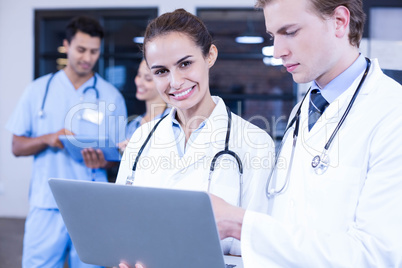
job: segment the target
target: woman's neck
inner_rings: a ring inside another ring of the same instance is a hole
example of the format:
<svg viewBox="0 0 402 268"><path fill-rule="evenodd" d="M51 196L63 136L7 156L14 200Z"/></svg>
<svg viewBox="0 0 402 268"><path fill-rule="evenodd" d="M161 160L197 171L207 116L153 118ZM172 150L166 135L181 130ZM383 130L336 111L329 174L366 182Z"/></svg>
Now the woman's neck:
<svg viewBox="0 0 402 268"><path fill-rule="evenodd" d="M201 123L205 121L212 113L216 105L209 93L198 105L189 109L183 110L178 109L176 114L176 118L183 129L186 137L186 142L187 142L193 131L197 129Z"/></svg>

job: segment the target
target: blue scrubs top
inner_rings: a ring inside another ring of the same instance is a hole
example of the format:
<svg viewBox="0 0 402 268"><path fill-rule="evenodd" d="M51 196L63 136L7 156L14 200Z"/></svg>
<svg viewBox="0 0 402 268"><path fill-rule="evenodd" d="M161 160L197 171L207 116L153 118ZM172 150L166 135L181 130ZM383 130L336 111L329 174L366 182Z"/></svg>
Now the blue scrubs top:
<svg viewBox="0 0 402 268"><path fill-rule="evenodd" d="M69 129L77 135L107 137L115 143L124 140L124 133L127 114L124 99L117 89L98 75L96 75L97 80L96 87L99 92L99 101L96 100L95 90L90 89L83 93L86 88L94 84L94 76L76 90L62 69L55 74L50 84L44 108L44 116L40 118L39 113L41 108L47 84L52 74L38 78L27 87L24 93L6 126L9 131L18 136L35 137L56 132L63 128ZM48 178L61 178L83 180L92 180L92 170L86 167L84 163L77 162L71 158L65 149L49 147L34 156L30 187L29 196L30 206L45 208L57 208L48 184ZM82 119L85 109L91 110L92 114L103 114L103 120L99 123L95 123ZM105 169L97 169L95 173L95 181L107 181Z"/></svg>

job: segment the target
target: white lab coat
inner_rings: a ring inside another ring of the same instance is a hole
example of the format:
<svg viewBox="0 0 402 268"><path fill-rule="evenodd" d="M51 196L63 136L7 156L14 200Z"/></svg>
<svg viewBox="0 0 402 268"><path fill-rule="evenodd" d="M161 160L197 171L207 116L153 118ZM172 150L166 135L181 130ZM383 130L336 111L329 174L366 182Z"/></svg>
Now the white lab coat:
<svg viewBox="0 0 402 268"><path fill-rule="evenodd" d="M178 154L177 144L172 127L172 117L175 113L175 109L161 122L141 155L136 169L134 185L141 186L169 188L190 190L207 191L208 185L208 179L211 161L215 154L224 149L228 121L228 117L223 100L217 97L212 97L217 105L194 141L187 143L184 156L180 158ZM232 113L231 134L229 144L229 150L236 152L242 161L244 171L243 176L242 207L247 207L254 193L263 189L274 157L274 143L267 133ZM212 176L210 192L224 199L234 205L238 205L239 193L239 176L237 163L232 156L223 155ZM125 184L127 178L131 173L134 162L138 152L157 120L144 125L134 133L123 155L116 182L120 184ZM241 254L237 245L229 252L233 254ZM254 208L260 211L267 207ZM178 139L184 139L183 134Z"/></svg>
<svg viewBox="0 0 402 268"><path fill-rule="evenodd" d="M311 166L312 158L321 152L346 108L362 76L358 77L348 90L327 108L323 115L309 133L307 125L308 96L302 105L300 127L289 185L284 193L267 201L273 202L270 216L248 210L244 218L241 238L243 259L246 268L267 267L402 267L402 214L399 210L402 205L402 86L381 73L377 60L373 60L370 72L347 118L329 150L330 166L324 175L316 175ZM291 151L292 130L282 152L283 159L288 159ZM286 172L286 167L280 170L276 182L277 187L282 185ZM251 208L255 202L259 205L268 199L252 200Z"/></svg>

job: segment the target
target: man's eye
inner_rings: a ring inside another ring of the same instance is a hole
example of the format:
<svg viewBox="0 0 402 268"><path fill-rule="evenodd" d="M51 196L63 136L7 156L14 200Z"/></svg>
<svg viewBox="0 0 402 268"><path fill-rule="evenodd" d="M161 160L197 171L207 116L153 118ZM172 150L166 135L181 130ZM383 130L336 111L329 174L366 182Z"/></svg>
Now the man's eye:
<svg viewBox="0 0 402 268"><path fill-rule="evenodd" d="M293 36L299 31L297 30L290 32L286 32L286 35L289 36Z"/></svg>

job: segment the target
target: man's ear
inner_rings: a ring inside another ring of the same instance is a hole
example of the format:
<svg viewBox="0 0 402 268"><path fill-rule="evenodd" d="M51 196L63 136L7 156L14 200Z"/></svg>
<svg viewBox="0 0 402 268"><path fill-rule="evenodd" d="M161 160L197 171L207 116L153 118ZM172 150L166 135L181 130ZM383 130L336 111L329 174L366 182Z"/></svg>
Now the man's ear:
<svg viewBox="0 0 402 268"><path fill-rule="evenodd" d="M335 24L335 31L336 37L341 38L342 38L349 33L350 19L350 13L349 9L344 6L338 6L334 11L333 16Z"/></svg>
<svg viewBox="0 0 402 268"><path fill-rule="evenodd" d="M68 51L69 45L69 43L67 39L64 39L63 41L63 45L66 50L67 51Z"/></svg>
<svg viewBox="0 0 402 268"><path fill-rule="evenodd" d="M218 51L216 46L212 44L210 48L209 53L207 58L208 62L208 67L211 68L214 64L216 60L218 55Z"/></svg>

